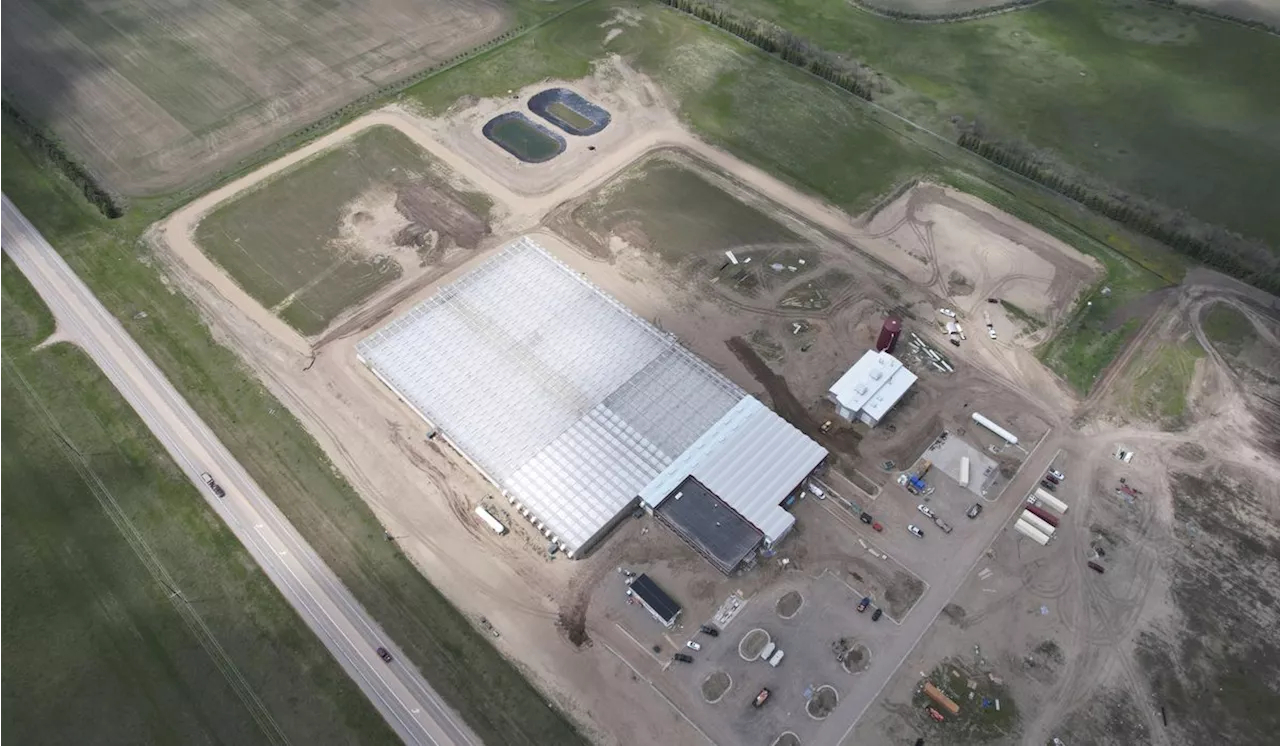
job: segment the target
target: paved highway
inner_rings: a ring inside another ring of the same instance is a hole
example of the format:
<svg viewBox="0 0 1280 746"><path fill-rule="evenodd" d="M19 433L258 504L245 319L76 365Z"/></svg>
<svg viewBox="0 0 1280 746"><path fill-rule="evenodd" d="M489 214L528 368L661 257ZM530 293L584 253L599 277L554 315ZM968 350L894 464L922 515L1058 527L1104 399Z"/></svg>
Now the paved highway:
<svg viewBox="0 0 1280 746"><path fill-rule="evenodd" d="M2 216L2 248L22 271L54 313L60 333L79 345L100 367L269 577L407 745L477 746L480 741L447 706L311 548L123 328L5 195ZM212 495L199 476L208 471L227 491L224 499ZM378 646L386 647L396 659L389 665L375 654Z"/></svg>

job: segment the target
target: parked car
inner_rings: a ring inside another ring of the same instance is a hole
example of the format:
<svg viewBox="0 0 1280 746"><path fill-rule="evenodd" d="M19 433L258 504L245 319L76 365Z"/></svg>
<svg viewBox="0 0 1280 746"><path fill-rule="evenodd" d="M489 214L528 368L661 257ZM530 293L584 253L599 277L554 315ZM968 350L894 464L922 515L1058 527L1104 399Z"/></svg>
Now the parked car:
<svg viewBox="0 0 1280 746"><path fill-rule="evenodd" d="M1061 471L1054 469L1050 469L1048 473L1060 481L1065 479L1065 475Z"/></svg>
<svg viewBox="0 0 1280 746"><path fill-rule="evenodd" d="M987 331L989 338L993 340L998 340L997 334L993 326L988 326Z"/></svg>
<svg viewBox="0 0 1280 746"><path fill-rule="evenodd" d="M1105 568L1099 564L1090 560L1087 564L1088 567L1098 573L1101 574L1105 573Z"/></svg>
<svg viewBox="0 0 1280 746"><path fill-rule="evenodd" d="M868 525L873 523L873 517L869 513L863 512L859 515L860 521Z"/></svg>
<svg viewBox="0 0 1280 746"><path fill-rule="evenodd" d="M768 688L762 688L755 698L752 704L753 708L759 708L763 706L768 699L771 693Z"/></svg>
<svg viewBox="0 0 1280 746"><path fill-rule="evenodd" d="M712 637L717 637L719 634L719 630L714 627L707 625L703 625L700 627L700 631Z"/></svg>
<svg viewBox="0 0 1280 746"><path fill-rule="evenodd" d="M944 308L938 309L938 313L953 319L957 318L957 315L955 311L950 309Z"/></svg>
<svg viewBox="0 0 1280 746"><path fill-rule="evenodd" d="M207 485L216 496L220 498L225 497L225 491L214 479L209 473L202 473L201 476L202 481Z"/></svg>
<svg viewBox="0 0 1280 746"><path fill-rule="evenodd" d="M1057 485L1047 480L1041 480L1040 485L1048 491L1051 492L1057 491L1056 490Z"/></svg>
<svg viewBox="0 0 1280 746"><path fill-rule="evenodd" d="M857 607L857 611L860 613L865 612L869 606L871 602L870 596L862 598Z"/></svg>
<svg viewBox="0 0 1280 746"><path fill-rule="evenodd" d="M909 524L907 528L909 532L920 538L924 538L924 532L918 527L913 524Z"/></svg>
<svg viewBox="0 0 1280 746"><path fill-rule="evenodd" d="M951 526L940 518L935 517L934 522L937 527L945 533L951 533L953 529Z"/></svg>
<svg viewBox="0 0 1280 746"><path fill-rule="evenodd" d="M392 662L393 658L387 649L383 647L378 647L376 651L379 657L383 660L388 663Z"/></svg>
<svg viewBox="0 0 1280 746"><path fill-rule="evenodd" d="M701 649L700 643L691 640L686 642L686 647L693 650L698 651Z"/></svg>
<svg viewBox="0 0 1280 746"><path fill-rule="evenodd" d="M692 663L694 659L690 656L682 653L675 653L673 656L673 660L677 662L688 663Z"/></svg>
<svg viewBox="0 0 1280 746"><path fill-rule="evenodd" d="M1044 479L1051 482L1055 484L1055 485L1060 484L1061 480L1053 475L1052 473L1045 473Z"/></svg>
<svg viewBox="0 0 1280 746"><path fill-rule="evenodd" d="M872 526L873 530L879 532L883 532L883 525L878 522L873 522Z"/></svg>
<svg viewBox="0 0 1280 746"><path fill-rule="evenodd" d="M872 621L875 622L879 620L883 614L883 610L881 608L877 608L873 613L871 617Z"/></svg>
<svg viewBox="0 0 1280 746"><path fill-rule="evenodd" d="M936 514L927 506L922 504L917 505L917 510L921 513L930 518L935 518Z"/></svg>
<svg viewBox="0 0 1280 746"><path fill-rule="evenodd" d="M967 517L973 519L980 515L983 509L983 507L980 503L976 503L968 509L966 513Z"/></svg>

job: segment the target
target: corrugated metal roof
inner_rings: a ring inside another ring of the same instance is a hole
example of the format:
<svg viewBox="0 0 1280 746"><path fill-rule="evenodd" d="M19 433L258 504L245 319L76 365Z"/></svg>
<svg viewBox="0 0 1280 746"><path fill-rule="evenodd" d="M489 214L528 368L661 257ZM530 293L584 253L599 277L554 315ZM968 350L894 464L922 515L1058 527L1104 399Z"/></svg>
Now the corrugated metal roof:
<svg viewBox="0 0 1280 746"><path fill-rule="evenodd" d="M665 333L641 319L527 238L521 238L467 275L360 342L356 349L362 360L498 484L512 494L572 551L606 525L650 480L734 406L744 392Z"/></svg>
<svg viewBox="0 0 1280 746"><path fill-rule="evenodd" d="M829 392L841 406L855 413L864 412L879 421L918 379L916 375L905 367L900 361L888 353L868 350L854 365L831 386Z"/></svg>
<svg viewBox="0 0 1280 746"><path fill-rule="evenodd" d="M641 499L652 507L658 505L687 477L692 475L738 513L755 526L772 542L784 536L794 523L794 516L780 506L781 500L829 454L826 450L753 397L748 396L739 401L727 414L640 492Z"/></svg>

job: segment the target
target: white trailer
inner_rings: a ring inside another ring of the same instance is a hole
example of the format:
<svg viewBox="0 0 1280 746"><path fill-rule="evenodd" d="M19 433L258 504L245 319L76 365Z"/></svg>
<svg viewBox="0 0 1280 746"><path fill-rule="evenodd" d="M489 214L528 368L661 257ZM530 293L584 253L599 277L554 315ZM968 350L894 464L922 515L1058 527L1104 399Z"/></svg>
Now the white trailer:
<svg viewBox="0 0 1280 746"><path fill-rule="evenodd" d="M483 505L478 505L475 510L475 514L492 530L499 535L503 535L507 532L507 528L492 515Z"/></svg>
<svg viewBox="0 0 1280 746"><path fill-rule="evenodd" d="M1069 505L1055 497L1050 493L1042 488L1036 488L1035 497L1042 504L1060 514L1066 514Z"/></svg>
<svg viewBox="0 0 1280 746"><path fill-rule="evenodd" d="M1018 438L1014 435L988 418L977 412L973 412L972 418L975 422L985 427L1010 444L1015 446L1018 442Z"/></svg>
<svg viewBox="0 0 1280 746"><path fill-rule="evenodd" d="M1019 519L1015 524L1015 528L1018 532L1042 546L1047 544L1050 537L1039 531L1025 521Z"/></svg>
<svg viewBox="0 0 1280 746"><path fill-rule="evenodd" d="M967 487L970 479L970 459L967 457L962 457L960 463L960 475L959 484L963 487Z"/></svg>
<svg viewBox="0 0 1280 746"><path fill-rule="evenodd" d="M1024 510L1019 520L1026 522L1044 534L1051 537L1056 529L1052 525L1030 512Z"/></svg>

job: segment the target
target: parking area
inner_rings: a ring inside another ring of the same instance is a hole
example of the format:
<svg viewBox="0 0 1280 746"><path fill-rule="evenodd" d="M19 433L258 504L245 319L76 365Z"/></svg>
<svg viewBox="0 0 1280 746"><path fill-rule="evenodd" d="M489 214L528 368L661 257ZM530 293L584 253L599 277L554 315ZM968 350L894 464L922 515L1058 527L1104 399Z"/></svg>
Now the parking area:
<svg viewBox="0 0 1280 746"><path fill-rule="evenodd" d="M812 743L824 720L833 712L875 654L878 639L894 634L896 627L888 617L872 622L873 606L861 614L855 610L862 595L832 571L824 572L816 578L791 578L751 600L718 637L695 635L702 649L693 653L693 664L677 664L669 672L687 701L700 703L699 710L716 732L734 734L735 744L770 744L784 732L794 733L801 743ZM781 650L782 658L775 667L759 655L762 645L775 656ZM770 693L764 705L754 708L753 701L766 687Z"/></svg>
<svg viewBox="0 0 1280 746"><path fill-rule="evenodd" d="M998 463L961 437L953 435L944 431L926 450L922 457L930 461L934 471L945 475L978 497L986 497L1002 485ZM968 459L968 476L963 475L965 458Z"/></svg>

